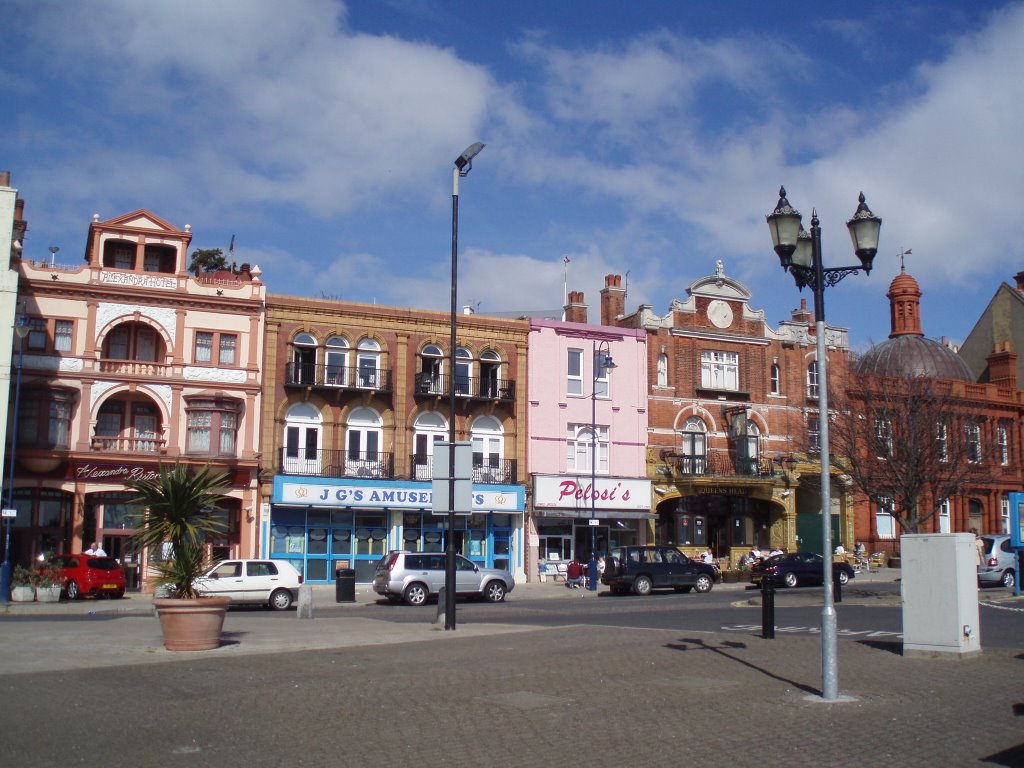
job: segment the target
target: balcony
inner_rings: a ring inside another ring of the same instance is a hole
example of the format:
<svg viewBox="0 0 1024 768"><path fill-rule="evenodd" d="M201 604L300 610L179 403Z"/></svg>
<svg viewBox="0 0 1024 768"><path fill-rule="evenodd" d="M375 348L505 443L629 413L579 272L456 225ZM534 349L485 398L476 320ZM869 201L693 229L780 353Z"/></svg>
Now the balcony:
<svg viewBox="0 0 1024 768"><path fill-rule="evenodd" d="M103 374L110 374L124 376L156 377L161 378L166 377L171 366L165 364L148 361L102 359L99 362L99 372Z"/></svg>
<svg viewBox="0 0 1024 768"><path fill-rule="evenodd" d="M513 484L517 482L517 460L513 459L493 460L487 465L474 463L472 470L472 482L482 484ZM429 481L433 480L432 471L432 457L413 454L410 458L410 478L414 480Z"/></svg>
<svg viewBox="0 0 1024 768"><path fill-rule="evenodd" d="M163 453L165 446L165 440L151 437L100 436L93 436L91 442L92 451L107 453L155 454Z"/></svg>
<svg viewBox="0 0 1024 768"><path fill-rule="evenodd" d="M455 396L469 399L506 402L515 402L515 382L507 380L498 381L488 378L461 376L455 376ZM421 372L416 374L414 394L418 397L445 397L449 395L449 376L442 374L432 374Z"/></svg>
<svg viewBox="0 0 1024 768"><path fill-rule="evenodd" d="M361 478L390 479L394 477L393 453L373 453L326 449L316 450L296 449L290 452L288 448L280 448L277 473L284 475L298 475L340 478Z"/></svg>
<svg viewBox="0 0 1024 768"><path fill-rule="evenodd" d="M284 386L289 387L308 387L335 390L392 392L391 371L386 369L356 369L338 366L288 363L285 367Z"/></svg>
<svg viewBox="0 0 1024 768"><path fill-rule="evenodd" d="M763 457L752 458L736 457L734 453L713 453L709 455L684 455L676 453L662 452L662 459L673 468L675 474L683 476L724 477L754 477L763 478L772 477L776 472L771 460Z"/></svg>

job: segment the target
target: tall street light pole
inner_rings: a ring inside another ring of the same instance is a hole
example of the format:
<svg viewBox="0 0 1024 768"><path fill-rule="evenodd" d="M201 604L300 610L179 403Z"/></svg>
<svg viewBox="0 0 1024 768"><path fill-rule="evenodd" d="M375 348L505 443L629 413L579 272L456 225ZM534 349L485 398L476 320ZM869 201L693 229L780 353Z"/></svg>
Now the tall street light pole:
<svg viewBox="0 0 1024 768"><path fill-rule="evenodd" d="M591 433L592 437L591 464L591 483L590 490L591 512L589 522L591 537L590 555L588 566L588 588L593 591L597 591L598 585L597 553L596 549L597 543L596 535L598 524L596 513L596 504L597 496L596 481L597 455L598 449L596 408L598 380L607 372L617 367L610 354L610 346L607 340L593 343L592 358L592 389L591 393L592 407Z"/></svg>
<svg viewBox="0 0 1024 768"><path fill-rule="evenodd" d="M861 262L859 266L824 268L821 251L821 232L816 210L812 211L810 235L802 229L800 213L791 207L784 188L780 188L779 201L775 210L766 217L770 229L774 247L783 269L789 271L801 291L806 285L811 288L814 296L817 364L819 381L818 397L820 441L822 538L823 542L823 604L821 629L822 647L822 699L829 701L838 699L838 675L836 625L833 588L829 430L828 426L827 361L824 291L827 286L833 286L845 277L863 270L866 274L870 273L877 250L881 221L867 207L863 193L859 194L859 205L854 215L847 223L856 254Z"/></svg>
<svg viewBox="0 0 1024 768"><path fill-rule="evenodd" d="M20 397L23 356L23 341L29 330L28 322L23 302L14 328L18 346L16 369L15 397L11 432L7 509L14 511L14 486L16 451L20 411ZM0 572L0 604L9 603L10 595L12 569L10 555L12 518L4 515L4 557Z"/></svg>
<svg viewBox="0 0 1024 768"><path fill-rule="evenodd" d="M454 162L452 198L451 304L450 313L450 366L448 380L449 388L449 468L448 491L449 502L446 548L445 597L445 630L456 630L455 603L456 570L455 565L455 529L456 521L455 498L456 384L455 380L457 339L457 293L458 215L459 185L460 178L466 176L472 168L472 159L485 147L483 143L477 142L469 146Z"/></svg>

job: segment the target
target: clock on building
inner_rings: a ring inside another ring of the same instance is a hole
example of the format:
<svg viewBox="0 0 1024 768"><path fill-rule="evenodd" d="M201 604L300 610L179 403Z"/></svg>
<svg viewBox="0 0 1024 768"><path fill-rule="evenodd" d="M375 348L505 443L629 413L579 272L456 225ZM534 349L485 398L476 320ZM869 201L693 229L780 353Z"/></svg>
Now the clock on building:
<svg viewBox="0 0 1024 768"><path fill-rule="evenodd" d="M709 303L707 310L707 314L708 318L712 324L719 328L727 328L732 324L733 318L733 313L729 304L721 300L714 300Z"/></svg>

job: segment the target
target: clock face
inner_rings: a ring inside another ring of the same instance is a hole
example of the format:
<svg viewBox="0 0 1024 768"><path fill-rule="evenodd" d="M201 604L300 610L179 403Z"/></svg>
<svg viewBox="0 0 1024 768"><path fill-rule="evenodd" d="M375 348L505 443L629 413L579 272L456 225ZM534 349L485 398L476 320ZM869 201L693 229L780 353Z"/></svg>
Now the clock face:
<svg viewBox="0 0 1024 768"><path fill-rule="evenodd" d="M733 313L731 307L726 302L719 300L714 300L708 304L707 314L710 322L718 328L725 328L731 326L733 319Z"/></svg>

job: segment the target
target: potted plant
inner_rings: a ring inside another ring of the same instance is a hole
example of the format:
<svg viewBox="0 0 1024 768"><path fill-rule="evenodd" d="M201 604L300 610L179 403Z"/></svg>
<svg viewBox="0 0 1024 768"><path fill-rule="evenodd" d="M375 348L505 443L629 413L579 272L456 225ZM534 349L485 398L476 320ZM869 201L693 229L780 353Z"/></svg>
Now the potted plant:
<svg viewBox="0 0 1024 768"><path fill-rule="evenodd" d="M35 597L40 602L59 602L63 586L63 572L61 567L58 563L50 562L43 562L36 570Z"/></svg>
<svg viewBox="0 0 1024 768"><path fill-rule="evenodd" d="M158 555L155 566L158 574L156 584L168 597L154 598L154 605L161 622L165 647L169 650L204 650L219 647L225 613L231 598L221 597L201 597L195 583L210 567L205 555L207 538L224 531L224 522L217 516L218 506L226 497L226 474L214 474L209 466L196 469L180 464L170 467L161 464L159 476L156 480L133 480L125 484L136 494L131 503L142 506L144 511L135 517L137 528L132 540L136 547Z"/></svg>
<svg viewBox="0 0 1024 768"><path fill-rule="evenodd" d="M15 602L32 602L35 598L35 586L36 576L35 572L20 565L13 569L12 577L11 600Z"/></svg>

